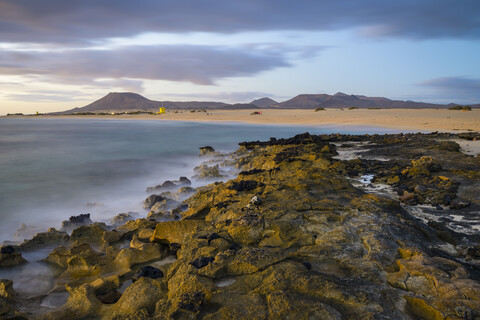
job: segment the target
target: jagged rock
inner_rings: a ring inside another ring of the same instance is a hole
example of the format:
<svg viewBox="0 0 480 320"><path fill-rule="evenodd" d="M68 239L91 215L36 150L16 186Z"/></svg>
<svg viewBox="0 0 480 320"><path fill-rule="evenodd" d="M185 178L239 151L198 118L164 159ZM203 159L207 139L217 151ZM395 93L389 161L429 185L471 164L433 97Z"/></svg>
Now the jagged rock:
<svg viewBox="0 0 480 320"><path fill-rule="evenodd" d="M163 199L165 200L157 201L150 209L150 210L156 213L164 211L167 211L179 205L179 204L177 201L169 199Z"/></svg>
<svg viewBox="0 0 480 320"><path fill-rule="evenodd" d="M425 187L421 185L417 185L414 189L414 193L417 194L421 194L427 191L427 187L426 189Z"/></svg>
<svg viewBox="0 0 480 320"><path fill-rule="evenodd" d="M263 237L264 225L264 220L261 216L254 214L248 214L236 219L232 220L230 225L227 230L229 234L235 242L244 245L250 245L258 243Z"/></svg>
<svg viewBox="0 0 480 320"><path fill-rule="evenodd" d="M158 244L154 243L146 243L136 248L131 247L122 249L114 259L114 264L122 268L130 268L134 265L145 263L163 258L166 254L164 250Z"/></svg>
<svg viewBox="0 0 480 320"><path fill-rule="evenodd" d="M1 248L0 259L0 267L10 267L20 265L27 262L22 256L21 253L17 252L16 251L14 247L10 246L4 246Z"/></svg>
<svg viewBox="0 0 480 320"><path fill-rule="evenodd" d="M70 296L66 304L43 318L168 319L402 319L418 318L475 319L480 311L480 284L478 280L479 237L475 234L465 234L451 230L456 221L442 219L442 213L428 208L439 218L426 224L414 216L419 207L401 206L398 201L353 186L350 178L373 173L378 182L390 181L400 196L407 195L416 200L407 203L455 204L456 199L468 199L473 203L461 212L468 218L478 209L478 159L438 148L437 140L457 137L451 134L404 134L359 136L338 134L317 136L302 134L290 139L273 139L267 142L247 143L233 154L236 168L245 174L229 182L212 184L198 189L196 194L184 202L189 208L180 214L182 220L157 223L146 219L130 221L116 228L119 237L109 238L106 226L97 225L72 233L71 247L56 248L47 259L66 269L55 281L61 285L65 283ZM382 156L390 161L359 159L346 161L331 158L337 152L333 143L350 143L354 149L360 141L370 157ZM119 295L119 285L129 280L135 271L147 263L157 267L165 277L154 279L142 276ZM98 251L78 241L97 242L106 243ZM181 201L173 192L160 194L166 198ZM432 174L441 167L441 176ZM409 213L402 208L415 209ZM253 201L255 195L261 202Z"/></svg>
<svg viewBox="0 0 480 320"><path fill-rule="evenodd" d="M23 250L31 250L41 248L56 246L60 246L66 244L70 238L67 232L59 231L54 228L50 228L47 232L37 233L32 239L24 241L19 247Z"/></svg>
<svg viewBox="0 0 480 320"><path fill-rule="evenodd" d="M215 149L210 146L199 147L200 151L200 156L215 155L216 151L215 153Z"/></svg>
<svg viewBox="0 0 480 320"><path fill-rule="evenodd" d="M195 268L200 269L206 266L210 263L214 261L216 259L213 257L200 257L191 262L191 263Z"/></svg>
<svg viewBox="0 0 480 320"><path fill-rule="evenodd" d="M155 195L151 195L144 200L143 208L150 210L157 202L160 202L166 200L163 196L158 195L154 194Z"/></svg>
<svg viewBox="0 0 480 320"><path fill-rule="evenodd" d="M13 282L12 280L4 279L0 279L0 298L9 299L15 298L16 294L13 288Z"/></svg>
<svg viewBox="0 0 480 320"><path fill-rule="evenodd" d="M124 224L129 221L136 219L139 216L138 213L133 212L130 212L126 213L121 213L115 216L111 221L112 225L116 227Z"/></svg>
<svg viewBox="0 0 480 320"><path fill-rule="evenodd" d="M194 174L193 178L198 179L215 179L222 178L225 176L224 175L220 173L219 167L218 164L213 166L209 166L204 164L205 165L201 165L194 168L195 176Z"/></svg>
<svg viewBox="0 0 480 320"><path fill-rule="evenodd" d="M120 240L123 234L123 233L115 230L109 231L105 224L90 224L92 225L78 227L72 231L70 238L70 242L85 242L97 248L101 249L105 248L112 243Z"/></svg>
<svg viewBox="0 0 480 320"><path fill-rule="evenodd" d="M69 232L76 228L80 227L81 226L85 226L93 223L91 219L90 218L90 213L86 213L88 214L81 214L77 216L72 216L67 220L63 221L60 230L63 231Z"/></svg>
<svg viewBox="0 0 480 320"><path fill-rule="evenodd" d="M164 275L162 271L157 268L150 266L146 266L141 268L132 276L132 282L136 282L139 278L143 277L147 277L153 279L163 278Z"/></svg>
<svg viewBox="0 0 480 320"><path fill-rule="evenodd" d="M167 244L174 243L183 243L186 238L190 238L198 231L203 230L207 230L211 228L211 224L207 222L203 221L187 220L182 220L180 221L170 221L158 223L156 227L153 235L151 239L152 242L158 242Z"/></svg>
<svg viewBox="0 0 480 320"><path fill-rule="evenodd" d="M264 186L264 184L260 182L253 180L241 180L239 181L235 181L229 186L226 188L239 192L246 191L250 191L256 189L256 188Z"/></svg>
<svg viewBox="0 0 480 320"><path fill-rule="evenodd" d="M164 182L160 185L157 185L153 187L148 187L146 190L147 193L156 192L167 191L176 189L184 187L188 187L191 185L191 181L186 177L182 176L177 180L172 181L168 180Z"/></svg>

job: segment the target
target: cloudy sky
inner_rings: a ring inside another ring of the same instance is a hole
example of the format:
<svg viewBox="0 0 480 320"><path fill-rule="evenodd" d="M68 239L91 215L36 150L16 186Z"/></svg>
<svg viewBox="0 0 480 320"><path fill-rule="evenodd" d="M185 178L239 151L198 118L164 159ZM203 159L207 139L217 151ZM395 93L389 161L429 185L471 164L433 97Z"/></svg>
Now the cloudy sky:
<svg viewBox="0 0 480 320"><path fill-rule="evenodd" d="M0 114L15 112L54 111L83 106L111 92L134 91L154 100L210 100L230 102L247 102L265 95L281 102L301 93L346 93L439 103L480 103L480 0L407 0L397 1L375 0L243 0L239 1L203 0L73 0L0 0Z"/></svg>

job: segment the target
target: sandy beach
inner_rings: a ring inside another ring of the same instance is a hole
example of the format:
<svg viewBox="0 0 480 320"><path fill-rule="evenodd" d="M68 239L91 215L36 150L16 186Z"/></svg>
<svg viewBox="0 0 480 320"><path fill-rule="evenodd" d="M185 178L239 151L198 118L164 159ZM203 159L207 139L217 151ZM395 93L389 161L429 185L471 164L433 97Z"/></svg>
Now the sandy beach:
<svg viewBox="0 0 480 320"><path fill-rule="evenodd" d="M352 110L330 109L316 112L310 109L290 109L286 110L276 109L259 109L257 110L207 110L207 112L192 112L188 110L175 112L169 109L166 114L152 115L126 115L104 116L34 116L42 118L54 117L79 118L87 118L138 119L182 121L214 121L227 122L231 121L247 123L264 124L316 125L370 126L406 130L453 132L472 131L480 131L480 110L476 109L468 112L440 109L358 109ZM251 115L255 111L260 112L260 115Z"/></svg>

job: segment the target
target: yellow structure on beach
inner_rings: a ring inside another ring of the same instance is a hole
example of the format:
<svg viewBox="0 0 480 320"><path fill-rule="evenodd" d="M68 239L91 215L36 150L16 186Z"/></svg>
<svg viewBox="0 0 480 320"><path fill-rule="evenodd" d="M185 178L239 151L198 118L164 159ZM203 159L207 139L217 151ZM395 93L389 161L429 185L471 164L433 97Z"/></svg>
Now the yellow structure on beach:
<svg viewBox="0 0 480 320"><path fill-rule="evenodd" d="M164 107L160 107L158 112L156 113L159 114L164 114L165 112L165 108Z"/></svg>

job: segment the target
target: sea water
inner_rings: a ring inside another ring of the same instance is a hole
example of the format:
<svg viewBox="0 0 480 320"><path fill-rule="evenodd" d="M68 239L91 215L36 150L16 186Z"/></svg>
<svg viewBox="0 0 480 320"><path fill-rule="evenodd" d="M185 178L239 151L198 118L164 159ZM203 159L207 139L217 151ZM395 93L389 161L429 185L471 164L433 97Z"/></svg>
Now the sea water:
<svg viewBox="0 0 480 320"><path fill-rule="evenodd" d="M145 188L184 176L192 177L194 166L200 164L199 147L209 145L220 151L234 151L240 141L267 140L271 137L284 138L308 131L312 134L331 133L385 133L393 130L368 128L250 125L234 123L201 123L146 120L78 119L25 119L1 118L0 123L0 242L6 240L22 240L23 234L19 233L14 237L16 231L23 223L27 226L24 230L43 231L50 227L59 227L61 222L73 215L90 213L93 221L107 221L118 213L133 211L145 216L146 212L142 208L142 202L147 195Z"/></svg>

